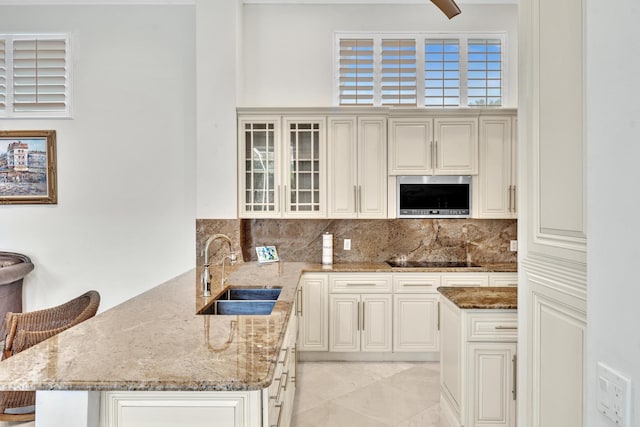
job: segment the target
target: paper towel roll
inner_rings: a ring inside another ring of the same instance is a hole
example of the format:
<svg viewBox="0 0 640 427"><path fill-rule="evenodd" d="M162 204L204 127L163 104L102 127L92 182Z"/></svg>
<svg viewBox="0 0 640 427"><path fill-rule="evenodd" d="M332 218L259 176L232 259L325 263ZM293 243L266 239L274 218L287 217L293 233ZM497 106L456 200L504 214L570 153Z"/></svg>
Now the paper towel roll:
<svg viewBox="0 0 640 427"><path fill-rule="evenodd" d="M322 265L331 265L333 262L333 235L327 232L328 233L323 234L322 243Z"/></svg>

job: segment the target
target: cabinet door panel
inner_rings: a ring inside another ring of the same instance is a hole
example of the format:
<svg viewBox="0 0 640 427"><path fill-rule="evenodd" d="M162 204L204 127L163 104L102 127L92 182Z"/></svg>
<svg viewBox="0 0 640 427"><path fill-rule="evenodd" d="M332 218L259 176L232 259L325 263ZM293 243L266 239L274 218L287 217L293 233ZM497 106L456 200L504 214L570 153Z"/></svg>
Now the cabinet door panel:
<svg viewBox="0 0 640 427"><path fill-rule="evenodd" d="M391 306L392 296L388 294L386 295L362 295L362 312L361 351L391 351L392 347L392 327Z"/></svg>
<svg viewBox="0 0 640 427"><path fill-rule="evenodd" d="M339 295L330 295L330 341L329 350L339 352L343 351L350 352L355 352L360 350L359 339L359 322L360 316L359 309L360 295L356 294L341 294Z"/></svg>
<svg viewBox="0 0 640 427"><path fill-rule="evenodd" d="M439 349L438 328L438 296L433 294L403 294L394 296L393 349L394 352L410 351L436 351Z"/></svg>
<svg viewBox="0 0 640 427"><path fill-rule="evenodd" d="M478 155L477 118L452 118L450 119L434 119L434 126L435 174L442 175L474 175L478 173L477 159Z"/></svg>
<svg viewBox="0 0 640 427"><path fill-rule="evenodd" d="M479 208L478 217L495 218L511 218L515 216L515 210L514 189L515 181L512 181L513 170L512 157L512 125L510 117L482 117L480 121L479 155L480 159L479 184Z"/></svg>
<svg viewBox="0 0 640 427"><path fill-rule="evenodd" d="M300 337L299 342L299 347L300 351L328 351L328 280L326 275L305 274L302 278L301 288L302 304L299 333Z"/></svg>
<svg viewBox="0 0 640 427"><path fill-rule="evenodd" d="M274 117L245 117L239 121L238 135L239 139L238 147L239 169L239 213L241 217L280 217L282 207L279 190L280 162L280 118Z"/></svg>
<svg viewBox="0 0 640 427"><path fill-rule="evenodd" d="M304 118L286 117L284 121L284 132L285 138L283 163L284 167L283 186L285 203L285 217L304 217L317 218L326 216L325 172L326 166L326 145L325 130L326 124L324 118Z"/></svg>
<svg viewBox="0 0 640 427"><path fill-rule="evenodd" d="M386 155L387 151L386 130L386 118L358 118L358 125L358 218L386 218L387 190Z"/></svg>
<svg viewBox="0 0 640 427"><path fill-rule="evenodd" d="M339 118L329 118L328 123L328 174L329 189L328 193L329 217L334 218L357 218L356 207L357 186L358 184L356 130L356 117L341 117Z"/></svg>
<svg viewBox="0 0 640 427"><path fill-rule="evenodd" d="M432 149L433 123L432 119L389 119L389 175L419 174L433 174L432 155Z"/></svg>
<svg viewBox="0 0 640 427"><path fill-rule="evenodd" d="M499 344L491 343L473 343L468 345L469 368L469 400L468 421L466 425L472 426L501 427L515 427L515 409L516 403L514 399L514 359L516 345L512 343Z"/></svg>

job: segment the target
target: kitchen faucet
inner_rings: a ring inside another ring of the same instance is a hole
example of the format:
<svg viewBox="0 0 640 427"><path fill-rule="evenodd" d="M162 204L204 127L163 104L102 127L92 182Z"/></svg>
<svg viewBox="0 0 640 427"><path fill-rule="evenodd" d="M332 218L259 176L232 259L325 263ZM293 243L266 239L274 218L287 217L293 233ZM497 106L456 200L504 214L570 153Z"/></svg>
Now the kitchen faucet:
<svg viewBox="0 0 640 427"><path fill-rule="evenodd" d="M211 277L209 269L210 266L209 261L209 247L212 242L219 239L222 239L226 241L229 247L229 254L223 258L221 264L222 268L221 281L221 285L223 288L225 281L225 263L226 259L229 259L230 265L234 265L237 259L237 258L232 248L232 243L230 238L223 234L215 234L207 239L204 250L204 257L202 277L203 292L201 296L207 297L211 296Z"/></svg>

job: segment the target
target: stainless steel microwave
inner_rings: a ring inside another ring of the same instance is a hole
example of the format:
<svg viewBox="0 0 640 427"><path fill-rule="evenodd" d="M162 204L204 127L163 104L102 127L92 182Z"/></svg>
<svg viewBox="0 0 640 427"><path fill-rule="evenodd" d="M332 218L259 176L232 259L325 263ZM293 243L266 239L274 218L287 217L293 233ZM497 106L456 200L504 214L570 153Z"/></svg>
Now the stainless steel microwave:
<svg viewBox="0 0 640 427"><path fill-rule="evenodd" d="M472 183L471 176L397 176L397 218L469 218L471 214L471 207Z"/></svg>

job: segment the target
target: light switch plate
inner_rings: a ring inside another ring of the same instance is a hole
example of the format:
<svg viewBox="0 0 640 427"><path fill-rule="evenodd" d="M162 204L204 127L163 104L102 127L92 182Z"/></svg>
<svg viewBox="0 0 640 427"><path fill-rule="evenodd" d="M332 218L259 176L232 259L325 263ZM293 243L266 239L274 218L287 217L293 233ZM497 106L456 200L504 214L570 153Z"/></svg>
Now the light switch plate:
<svg viewBox="0 0 640 427"><path fill-rule="evenodd" d="M598 411L611 421L611 425L619 427L630 427L630 423L631 381L602 362L598 362L597 369L597 405Z"/></svg>
<svg viewBox="0 0 640 427"><path fill-rule="evenodd" d="M514 252L518 250L518 241L516 240L510 240L510 251L512 251Z"/></svg>
<svg viewBox="0 0 640 427"><path fill-rule="evenodd" d="M351 239L344 239L344 250L351 250Z"/></svg>

